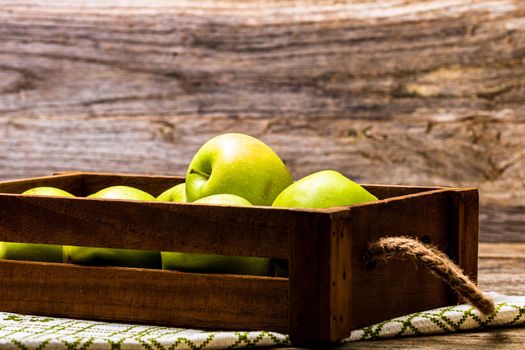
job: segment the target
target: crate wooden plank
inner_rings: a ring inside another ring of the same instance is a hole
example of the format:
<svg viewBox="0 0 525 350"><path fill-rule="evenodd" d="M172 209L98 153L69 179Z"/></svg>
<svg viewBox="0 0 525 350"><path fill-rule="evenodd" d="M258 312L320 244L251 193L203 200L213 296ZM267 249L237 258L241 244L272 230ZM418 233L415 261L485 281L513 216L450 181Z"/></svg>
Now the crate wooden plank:
<svg viewBox="0 0 525 350"><path fill-rule="evenodd" d="M444 187L415 186L386 185L374 184L361 184L363 187L380 199L384 199L394 197L402 196L419 193L443 189Z"/></svg>
<svg viewBox="0 0 525 350"><path fill-rule="evenodd" d="M301 226L291 232L292 237L289 278L290 282L289 299L290 310L289 329L291 340L296 344L314 344L329 340L329 325L325 320L329 315L329 297L326 286L330 284L329 246L323 236L329 235L330 227L329 215L321 215L321 213L313 213L303 219Z"/></svg>
<svg viewBox="0 0 525 350"><path fill-rule="evenodd" d="M215 253L229 255L243 255L280 258L288 259L290 246L289 232L294 230L296 221L308 213L299 211L257 207L247 208L205 205L74 198L54 198L22 196L0 193L0 241L11 241L120 248L207 253Z"/></svg>
<svg viewBox="0 0 525 350"><path fill-rule="evenodd" d="M418 268L412 261L397 261L388 263L380 263L371 270L366 268L363 261L364 253L367 245L383 236L408 236L430 241L450 255L451 243L450 239L451 229L455 216L452 212L451 197L456 193L452 190L443 189L430 192L425 195L416 194L394 198L376 203L352 206L347 212L334 212L334 220L340 222L342 233L351 237L351 270L345 273L350 279L347 298L336 293L334 302L346 304L351 320L335 330L336 334L343 335L345 327L356 328L408 313L449 304L457 301L457 296L453 295L448 287L422 268ZM470 242L463 248L470 249L475 242Z"/></svg>
<svg viewBox="0 0 525 350"><path fill-rule="evenodd" d="M184 177L180 176L134 174L102 173L97 172L69 171L71 172L58 172L51 176L5 181L0 182L0 193L20 193L27 189L38 186L60 186L76 189L75 193L79 196L86 196L106 187L118 185L124 185L140 188L155 195L174 185L185 181ZM445 187L419 186L385 185L378 184L363 184L361 185L381 199L431 191L444 188Z"/></svg>
<svg viewBox="0 0 525 350"><path fill-rule="evenodd" d="M329 305L330 339L340 339L346 337L344 334L348 334L348 331L352 326L351 320L355 317L352 313L351 304L351 299L353 295L352 286L352 272L354 260L352 253L352 235L350 231L347 219L335 214L332 218L332 224L330 234L330 264L331 268L330 272L331 282L329 283L330 293Z"/></svg>
<svg viewBox="0 0 525 350"><path fill-rule="evenodd" d="M88 267L62 264L10 261L0 261L0 310L7 311L35 314L104 320L146 323L187 327L258 330L269 328L286 332L288 325L288 279L279 278L224 275L212 275L141 269Z"/></svg>
<svg viewBox="0 0 525 350"><path fill-rule="evenodd" d="M176 185L185 181L185 178L180 176L169 176L147 175L125 174L86 173L83 173L83 191L84 195L88 195L110 186L122 185L135 187L147 192L156 197L157 196L164 191Z"/></svg>
<svg viewBox="0 0 525 350"><path fill-rule="evenodd" d="M51 176L38 177L34 178L6 181L0 182L0 193L20 193L31 188L41 186L57 186L78 196L87 196L109 186L125 185L141 189L151 194L156 197L165 190L185 181L184 177L178 176L169 176L138 174L99 173L78 171L70 171L66 172L58 172Z"/></svg>
<svg viewBox="0 0 525 350"><path fill-rule="evenodd" d="M164 176L152 175L130 174L98 173L81 172L83 180L83 191L84 195L88 195L109 186L122 185L130 186L139 188L155 196L167 189L177 184L185 182L185 178L181 176ZM362 184L366 189L381 199L418 193L439 189L444 187L414 186L388 185L371 184Z"/></svg>
<svg viewBox="0 0 525 350"><path fill-rule="evenodd" d="M455 231L453 226L451 229L450 244L450 254L454 261L462 267L464 273L471 279L477 282L478 260L478 239L479 217L479 195L477 189L458 189L452 197L452 212L455 216Z"/></svg>
<svg viewBox="0 0 525 350"><path fill-rule="evenodd" d="M82 173L75 172L66 174L31 178L4 181L0 182L0 193L8 193L19 194L31 188L45 186L58 187L77 196L83 195Z"/></svg>
<svg viewBox="0 0 525 350"><path fill-rule="evenodd" d="M477 237L477 192L472 189L367 185L381 200L370 203L327 209L292 209L264 207L239 207L59 197L53 198L0 193L0 240L120 248L184 251L233 255L264 256L285 259L289 262L289 279L281 279L238 276L188 274L144 269L99 268L24 262L0 262L6 280L23 278L9 293L30 293L30 280L19 276L29 275L39 283L49 283L54 289L46 292L44 286L36 299L51 300L58 294L57 290L69 276L83 276L88 284L83 290L96 290L97 279L106 290L109 300L101 299L98 305L107 319L126 313L128 309L115 301L110 281L114 280L121 284L153 285L143 288L146 294L158 289L182 288L179 302L191 304L191 289L207 289L213 300L218 289L218 303L223 303L227 288L236 288L237 281L246 281L241 299L269 282L280 284L274 291L286 309L286 315L281 314L276 321L261 318L262 329L287 331L295 344L320 344L346 337L351 329L407 313L453 303L457 298L444 283L438 281L425 270L417 268L413 262L394 262L367 269L362 259L367 245L383 236L405 235L432 242L453 258L474 278ZM54 183L58 186L63 179L75 178L83 193L116 184L148 185L151 191L158 191L168 183L184 180L180 177L82 173L57 176ZM220 328L220 323L201 321L204 315L180 310L183 324L188 326ZM68 306L66 313L74 315L97 311L80 307ZM269 296L264 296L261 303L272 309ZM249 320L239 319L239 324L256 324ZM163 307L152 300L151 310ZM34 308L39 313L50 313L49 309ZM81 302L94 296L80 295ZM226 312L218 317L226 318L232 316ZM10 181L8 188L17 187ZM14 303L13 310L22 307ZM25 303L26 310L34 307Z"/></svg>
<svg viewBox="0 0 525 350"><path fill-rule="evenodd" d="M525 327L505 329L489 329L472 332L462 332L453 334L406 337L395 339L384 339L376 341L357 342L349 343L334 348L341 350L360 349L395 350L417 349L424 350L471 349L480 349L489 350L497 348L499 350L513 350L522 348L525 343ZM486 291L495 291L499 293L525 295L525 243L479 243L479 282L482 289Z"/></svg>
<svg viewBox="0 0 525 350"><path fill-rule="evenodd" d="M1 195L0 207L4 214L0 219L0 240L11 241L125 248L166 250L197 252L218 252L231 255L242 255L271 256L277 258L289 258L289 232L294 230L293 224L310 212L293 210L257 207L248 209L216 206L124 201L92 199L29 197ZM156 194L173 184L184 180L180 177L116 174L73 173L47 177L0 183L0 192L18 192L42 184L64 188L76 188L75 193L89 194L108 186L122 184L139 187ZM382 197L405 193L416 193L429 189L423 187L403 188L399 186L372 185L376 192ZM249 246L253 246L252 253L247 253ZM31 213L31 215L20 215L20 213Z"/></svg>

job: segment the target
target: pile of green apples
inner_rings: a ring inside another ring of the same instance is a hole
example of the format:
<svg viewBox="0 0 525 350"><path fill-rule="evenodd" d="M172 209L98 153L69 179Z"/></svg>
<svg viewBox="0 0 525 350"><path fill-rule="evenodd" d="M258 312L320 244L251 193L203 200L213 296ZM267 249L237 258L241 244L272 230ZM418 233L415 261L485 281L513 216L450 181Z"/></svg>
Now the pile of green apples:
<svg viewBox="0 0 525 350"><path fill-rule="evenodd" d="M90 198L172 202L235 206L265 206L299 208L325 208L350 205L378 200L375 196L356 183L334 170L325 170L314 173L294 182L283 161L271 148L256 138L241 133L227 133L215 137L206 142L197 152L191 161L186 174L186 182L167 189L156 198L140 189L126 186L114 186L106 188L88 196ZM95 266L114 266L156 268L193 272L240 274L253 275L275 275L285 268L271 259L260 257L246 257L188 253L52 245L0 242L0 259L23 260L51 262L62 262ZM23 195L67 196L74 197L71 193L52 187L37 187L24 192Z"/></svg>

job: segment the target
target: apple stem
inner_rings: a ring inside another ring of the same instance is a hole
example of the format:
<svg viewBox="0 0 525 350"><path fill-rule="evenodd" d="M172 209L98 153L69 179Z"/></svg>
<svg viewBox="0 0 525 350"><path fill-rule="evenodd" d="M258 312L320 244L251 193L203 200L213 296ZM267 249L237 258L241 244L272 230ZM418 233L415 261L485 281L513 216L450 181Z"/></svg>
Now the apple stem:
<svg viewBox="0 0 525 350"><path fill-rule="evenodd" d="M210 175L211 174L207 174L203 172L199 171L195 169L191 169L189 173L192 174L197 174L202 176L206 178L207 179L209 179Z"/></svg>

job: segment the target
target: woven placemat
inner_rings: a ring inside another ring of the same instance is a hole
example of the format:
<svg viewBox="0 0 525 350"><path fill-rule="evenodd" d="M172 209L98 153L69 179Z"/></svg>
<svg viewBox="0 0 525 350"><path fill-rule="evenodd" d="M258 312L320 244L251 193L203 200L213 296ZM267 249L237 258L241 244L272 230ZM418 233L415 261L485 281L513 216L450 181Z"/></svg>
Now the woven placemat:
<svg viewBox="0 0 525 350"><path fill-rule="evenodd" d="M247 347L290 345L288 335L273 332L259 331L215 332L187 329L114 323L24 315L0 312L0 348L26 350L30 349L43 350L65 349L70 350L93 350L106 349L110 350L127 349L153 350L184 349L223 349ZM344 342L417 335L447 333L498 326L516 326L525 323L525 296L512 296L490 293L496 303L496 309L492 314L485 316L470 305L460 305L421 312L394 319L353 331Z"/></svg>

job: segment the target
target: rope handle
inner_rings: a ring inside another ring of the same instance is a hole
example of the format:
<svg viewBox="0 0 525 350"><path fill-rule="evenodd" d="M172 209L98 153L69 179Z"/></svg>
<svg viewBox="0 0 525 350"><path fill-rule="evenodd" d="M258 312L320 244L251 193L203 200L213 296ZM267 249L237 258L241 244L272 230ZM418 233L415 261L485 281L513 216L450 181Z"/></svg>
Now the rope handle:
<svg viewBox="0 0 525 350"><path fill-rule="evenodd" d="M369 245L365 253L365 263L369 266L373 265L377 261L386 261L394 259L412 258L417 262L429 269L431 273L445 282L456 292L484 314L491 314L495 309L494 301L488 296L483 293L480 288L465 275L459 266L458 266L447 256L435 247L423 243L418 240L407 237L384 237Z"/></svg>

